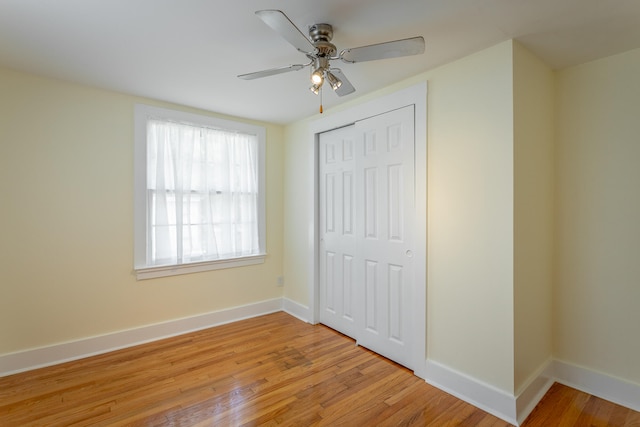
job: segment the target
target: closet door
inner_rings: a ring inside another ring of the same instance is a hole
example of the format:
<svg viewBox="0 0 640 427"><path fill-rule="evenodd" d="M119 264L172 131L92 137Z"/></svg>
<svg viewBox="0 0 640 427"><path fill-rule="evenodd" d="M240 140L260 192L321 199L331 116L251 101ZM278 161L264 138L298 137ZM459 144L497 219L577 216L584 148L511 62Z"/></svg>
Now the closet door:
<svg viewBox="0 0 640 427"><path fill-rule="evenodd" d="M414 181L414 118L413 105L357 122L355 125L321 134L319 150L320 238L320 296L320 322L356 339L357 343L397 362L411 368L411 308L413 289L413 267Z"/></svg>
<svg viewBox="0 0 640 427"><path fill-rule="evenodd" d="M319 144L319 179L320 257L319 261L320 305L320 322L351 337L355 337L354 321L355 291L355 208L355 164L354 125L321 134Z"/></svg>
<svg viewBox="0 0 640 427"><path fill-rule="evenodd" d="M411 355L412 301L414 290L413 254L415 213L414 194L414 106L410 106L358 122L355 127L357 152L356 157L356 205L357 219L356 224L357 284L357 329L356 339L359 344L401 364L413 369Z"/></svg>

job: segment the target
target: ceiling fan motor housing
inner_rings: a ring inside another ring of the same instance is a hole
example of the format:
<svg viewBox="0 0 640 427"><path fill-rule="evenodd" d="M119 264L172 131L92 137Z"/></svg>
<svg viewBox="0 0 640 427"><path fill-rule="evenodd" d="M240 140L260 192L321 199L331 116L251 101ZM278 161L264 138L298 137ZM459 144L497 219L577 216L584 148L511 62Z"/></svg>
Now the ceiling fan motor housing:
<svg viewBox="0 0 640 427"><path fill-rule="evenodd" d="M310 26L309 31L310 38L315 42L320 41L331 41L333 34L333 30L331 24L314 24Z"/></svg>
<svg viewBox="0 0 640 427"><path fill-rule="evenodd" d="M316 55L320 57L330 57L334 56L338 49L330 42L333 36L333 30L331 24L314 24L309 29L309 35L312 40L317 52Z"/></svg>

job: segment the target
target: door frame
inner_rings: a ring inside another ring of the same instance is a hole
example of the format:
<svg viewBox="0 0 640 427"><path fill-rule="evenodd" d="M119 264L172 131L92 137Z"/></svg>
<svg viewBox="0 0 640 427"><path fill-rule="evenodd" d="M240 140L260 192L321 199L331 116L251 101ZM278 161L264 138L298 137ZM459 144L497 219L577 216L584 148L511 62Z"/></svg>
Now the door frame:
<svg viewBox="0 0 640 427"><path fill-rule="evenodd" d="M310 123L308 140L311 145L308 171L313 174L308 202L312 207L308 225L309 234L308 249L309 274L308 281L310 320L314 325L319 322L319 192L318 172L319 134L328 131L353 124L358 121L410 105L414 106L415 151L414 155L416 220L415 227L416 237L414 275L414 302L413 311L415 320L409 332L412 339L412 357L414 374L422 378L426 378L427 286L427 81L420 83L320 118Z"/></svg>

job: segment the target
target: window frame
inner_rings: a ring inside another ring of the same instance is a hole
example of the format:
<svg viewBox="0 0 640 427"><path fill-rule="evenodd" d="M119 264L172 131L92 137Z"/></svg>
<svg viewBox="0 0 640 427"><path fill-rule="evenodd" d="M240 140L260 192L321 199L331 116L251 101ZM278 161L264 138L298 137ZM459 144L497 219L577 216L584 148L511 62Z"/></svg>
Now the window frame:
<svg viewBox="0 0 640 427"><path fill-rule="evenodd" d="M136 104L134 108L134 271L138 280L169 276L259 264L264 262L266 255L266 242L265 171L266 131L265 127L215 117L141 104ZM164 120L255 135L258 140L258 177L259 181L258 196L258 224L259 254L255 255L189 263L158 266L148 266L147 261L147 222L148 218L147 193L147 121L151 118Z"/></svg>

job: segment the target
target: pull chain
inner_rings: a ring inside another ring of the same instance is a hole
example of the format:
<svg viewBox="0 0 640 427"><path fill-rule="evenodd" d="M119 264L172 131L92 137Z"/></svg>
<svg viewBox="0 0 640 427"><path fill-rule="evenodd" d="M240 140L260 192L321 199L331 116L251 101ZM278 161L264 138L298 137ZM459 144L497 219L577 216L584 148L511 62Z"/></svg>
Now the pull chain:
<svg viewBox="0 0 640 427"><path fill-rule="evenodd" d="M319 91L320 91L319 96L320 94L320 102L319 113L321 114L323 113L322 96L322 91L323 93L322 86Z"/></svg>

